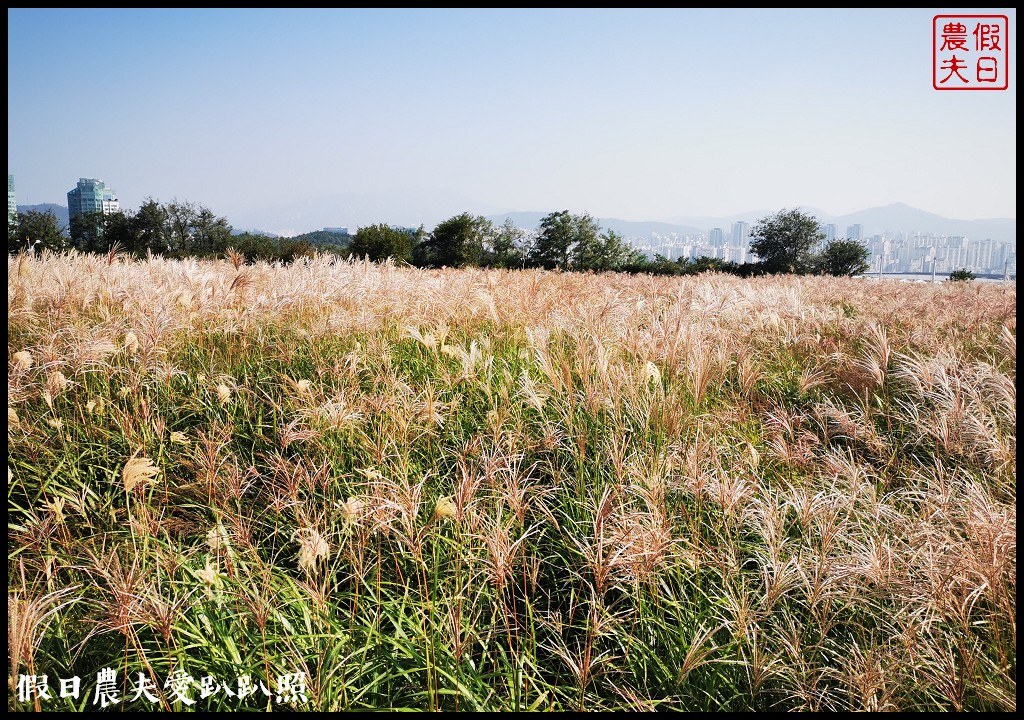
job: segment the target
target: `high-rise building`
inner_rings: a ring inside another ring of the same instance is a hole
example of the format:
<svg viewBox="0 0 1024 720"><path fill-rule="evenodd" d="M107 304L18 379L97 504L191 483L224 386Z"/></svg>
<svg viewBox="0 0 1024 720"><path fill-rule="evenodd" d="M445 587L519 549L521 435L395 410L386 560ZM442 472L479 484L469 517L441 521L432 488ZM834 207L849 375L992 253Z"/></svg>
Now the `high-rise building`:
<svg viewBox="0 0 1024 720"><path fill-rule="evenodd" d="M69 216L69 220L86 213L96 213L109 214L119 211L119 203L115 191L105 186L103 182L90 178L80 178L76 187L67 193Z"/></svg>
<svg viewBox="0 0 1024 720"><path fill-rule="evenodd" d="M847 239L856 240L863 240L863 229L861 224L854 224L847 227L847 231L846 233Z"/></svg>
<svg viewBox="0 0 1024 720"><path fill-rule="evenodd" d="M837 234L838 230L836 224L826 224L824 227L825 242L830 243L836 239Z"/></svg>
<svg viewBox="0 0 1024 720"><path fill-rule="evenodd" d="M743 221L738 221L733 223L731 231L731 247L744 248L749 248L750 224Z"/></svg>
<svg viewBox="0 0 1024 720"><path fill-rule="evenodd" d="M15 192L15 185L14 176L10 174L8 176L8 223L9 227L17 224L17 208Z"/></svg>
<svg viewBox="0 0 1024 720"><path fill-rule="evenodd" d="M991 239L987 238L977 242L977 258L977 268L983 272L991 272L993 265L993 256L994 244Z"/></svg>

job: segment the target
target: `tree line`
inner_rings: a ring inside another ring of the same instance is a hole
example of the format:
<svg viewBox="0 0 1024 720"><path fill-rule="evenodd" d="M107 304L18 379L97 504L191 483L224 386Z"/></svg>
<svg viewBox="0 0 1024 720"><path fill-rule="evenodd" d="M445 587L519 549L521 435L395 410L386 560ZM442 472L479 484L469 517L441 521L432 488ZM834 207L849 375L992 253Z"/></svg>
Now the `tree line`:
<svg viewBox="0 0 1024 720"><path fill-rule="evenodd" d="M510 218L499 226L484 217L465 212L440 222L432 231L379 224L360 227L352 236L320 231L293 238L279 238L257 233L234 234L227 220L198 203L173 201L163 204L149 198L136 212L92 213L74 216L65 232L51 211L19 213L17 225L9 225L9 253L44 249L104 253L117 252L138 257L153 255L206 258L221 257L230 249L251 261L287 262L325 252L379 262L386 260L427 268L454 267L533 268L684 275L712 270L746 276L776 273L854 275L868 271L868 249L856 240L839 239L826 243L819 220L798 210L783 210L759 220L752 228L749 250L758 260L741 263L710 257L671 259L658 255L650 260L613 230L602 231L596 219L586 213L552 212L541 219L535 233L516 227Z"/></svg>

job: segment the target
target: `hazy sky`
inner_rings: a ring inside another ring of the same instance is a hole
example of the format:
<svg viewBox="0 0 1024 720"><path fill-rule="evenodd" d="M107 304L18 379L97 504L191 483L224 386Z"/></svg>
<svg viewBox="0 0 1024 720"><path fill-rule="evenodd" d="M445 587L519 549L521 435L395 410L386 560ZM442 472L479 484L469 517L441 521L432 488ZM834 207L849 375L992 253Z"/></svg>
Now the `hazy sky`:
<svg viewBox="0 0 1024 720"><path fill-rule="evenodd" d="M562 210L633 220L660 220L802 206L837 215L896 201L952 218L1016 217L1016 10L622 10L8 9L8 172L15 176L18 204L62 203L79 177L97 177L116 190L124 208L136 209L146 197L198 201L240 228L253 225L261 207L348 194L375 199L384 215L371 222L411 223L402 214L410 196L438 219L469 211ZM1009 15L1010 65L1007 91L947 92L932 89L932 17L957 12Z"/></svg>

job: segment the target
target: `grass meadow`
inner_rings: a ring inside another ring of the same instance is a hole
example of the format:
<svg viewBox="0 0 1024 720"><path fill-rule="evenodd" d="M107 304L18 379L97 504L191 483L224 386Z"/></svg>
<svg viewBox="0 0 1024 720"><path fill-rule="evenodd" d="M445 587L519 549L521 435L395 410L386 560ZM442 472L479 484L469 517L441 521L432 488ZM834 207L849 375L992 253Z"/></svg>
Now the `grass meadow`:
<svg viewBox="0 0 1024 720"><path fill-rule="evenodd" d="M1016 710L1016 285L978 282L928 284L827 277L654 276L493 270L425 270L317 257L289 265L243 264L239 256L205 262L47 254L8 257L8 710L172 709L177 710L911 710ZM59 681L80 677L78 697Z"/></svg>

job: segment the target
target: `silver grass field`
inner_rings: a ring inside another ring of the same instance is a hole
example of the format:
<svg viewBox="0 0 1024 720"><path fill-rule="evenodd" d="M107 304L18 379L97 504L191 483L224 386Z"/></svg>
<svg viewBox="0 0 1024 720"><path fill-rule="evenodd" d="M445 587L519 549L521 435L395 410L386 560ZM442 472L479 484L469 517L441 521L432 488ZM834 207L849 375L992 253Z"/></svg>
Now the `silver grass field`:
<svg viewBox="0 0 1024 720"><path fill-rule="evenodd" d="M287 265L245 265L237 254L210 262L43 253L8 257L8 710L94 710L98 672L116 671L110 709L216 710L797 710L1014 711L1016 701L1016 286L996 283L917 284L827 277L653 276L493 270L425 270L319 257ZM60 697L59 678L81 677L80 696ZM278 696L281 676L302 679L301 695ZM24 678L45 676L50 696L26 691ZM243 676L269 689L237 693ZM156 697L132 699L140 682Z"/></svg>

